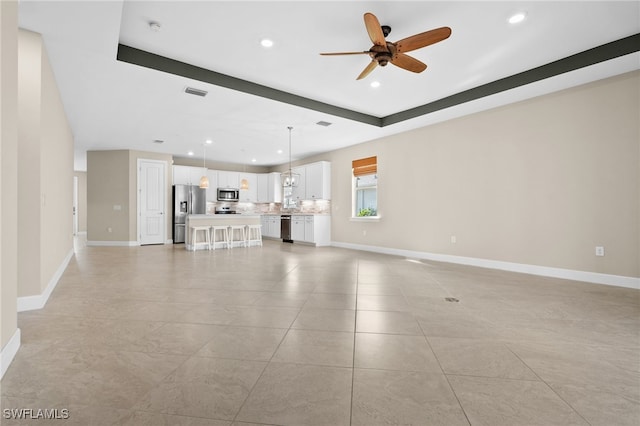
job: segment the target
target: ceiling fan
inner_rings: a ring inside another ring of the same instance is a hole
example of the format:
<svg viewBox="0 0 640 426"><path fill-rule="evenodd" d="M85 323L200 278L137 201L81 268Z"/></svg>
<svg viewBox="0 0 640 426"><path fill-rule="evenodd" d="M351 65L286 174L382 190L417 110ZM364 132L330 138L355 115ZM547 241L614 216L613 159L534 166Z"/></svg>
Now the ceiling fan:
<svg viewBox="0 0 640 426"><path fill-rule="evenodd" d="M371 40L374 44L368 51L351 52L319 53L322 55L343 55L368 54L372 59L368 66L361 72L357 79L363 79L375 69L377 65L386 66L389 62L403 69L416 73L420 73L426 69L428 65L404 53L431 45L446 39L451 35L451 29L448 27L442 27L411 36L396 42L389 42L385 39L391 31L391 27L387 26L381 26L378 19L374 14L367 12L364 16L365 27Z"/></svg>

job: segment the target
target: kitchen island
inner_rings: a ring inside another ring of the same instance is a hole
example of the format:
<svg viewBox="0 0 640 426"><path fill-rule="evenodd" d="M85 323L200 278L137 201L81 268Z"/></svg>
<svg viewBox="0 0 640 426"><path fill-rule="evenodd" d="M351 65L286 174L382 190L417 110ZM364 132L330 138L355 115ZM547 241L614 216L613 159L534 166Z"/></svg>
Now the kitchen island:
<svg viewBox="0 0 640 426"><path fill-rule="evenodd" d="M192 236L189 230L191 226L222 226L245 225L261 225L261 216L256 214L195 214L193 215L188 215L186 221L185 249L193 251L194 249L191 240ZM198 247L198 249L205 249L202 247Z"/></svg>

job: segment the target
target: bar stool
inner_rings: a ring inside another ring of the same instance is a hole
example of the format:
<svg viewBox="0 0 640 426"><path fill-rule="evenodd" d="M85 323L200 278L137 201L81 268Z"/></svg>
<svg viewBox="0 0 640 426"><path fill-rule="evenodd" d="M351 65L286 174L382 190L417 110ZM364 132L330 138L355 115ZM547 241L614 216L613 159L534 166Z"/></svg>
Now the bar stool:
<svg viewBox="0 0 640 426"><path fill-rule="evenodd" d="M245 225L233 225L229 227L229 243L232 248L235 242L241 246L246 247L246 238Z"/></svg>
<svg viewBox="0 0 640 426"><path fill-rule="evenodd" d="M254 225L248 225L246 233L247 242L247 246L250 248L253 242L256 245L262 246L262 241L261 226L259 223Z"/></svg>
<svg viewBox="0 0 640 426"><path fill-rule="evenodd" d="M210 249L211 243L209 232L209 226L190 226L191 234L191 244L193 251L197 250L199 245L205 245L208 250ZM204 232L204 236L205 240L201 242L197 241L198 232Z"/></svg>
<svg viewBox="0 0 640 426"><path fill-rule="evenodd" d="M224 248L230 248L229 236L228 227L226 226L211 226L211 246L214 251L216 247L216 243L222 243ZM217 239L218 236L222 236L220 240Z"/></svg>

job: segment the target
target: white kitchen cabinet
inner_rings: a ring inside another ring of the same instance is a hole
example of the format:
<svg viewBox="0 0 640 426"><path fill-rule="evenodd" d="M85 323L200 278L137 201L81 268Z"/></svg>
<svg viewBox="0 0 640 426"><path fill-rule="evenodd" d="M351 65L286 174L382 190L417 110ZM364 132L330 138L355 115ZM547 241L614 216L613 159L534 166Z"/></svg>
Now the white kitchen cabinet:
<svg viewBox="0 0 640 426"><path fill-rule="evenodd" d="M203 175L205 171L205 169L201 167L184 166L178 165L173 165L173 185L199 185L200 179Z"/></svg>
<svg viewBox="0 0 640 426"><path fill-rule="evenodd" d="M304 232L304 241L307 242L315 242L314 235L314 216L309 215L304 217L305 221Z"/></svg>
<svg viewBox="0 0 640 426"><path fill-rule="evenodd" d="M189 179L189 174L188 167L184 166L179 166L175 165L173 168L173 185L186 185L190 184Z"/></svg>
<svg viewBox="0 0 640 426"><path fill-rule="evenodd" d="M239 173L238 180L240 190L239 199L240 202L257 202L258 186L258 181L256 173L246 173L242 172L244 173ZM242 189L243 180L245 180L247 184L248 188L246 189Z"/></svg>
<svg viewBox="0 0 640 426"><path fill-rule="evenodd" d="M218 171L218 187L225 188L239 188L239 172L229 171Z"/></svg>
<svg viewBox="0 0 640 426"><path fill-rule="evenodd" d="M281 238L281 219L280 215L274 215L270 217L269 227L269 231L272 237L277 238Z"/></svg>
<svg viewBox="0 0 640 426"><path fill-rule="evenodd" d="M268 193L268 183L269 175L264 173L257 174L257 203L265 203L269 202ZM265 217L267 216L262 216Z"/></svg>
<svg viewBox="0 0 640 426"><path fill-rule="evenodd" d="M207 176L209 180L209 187L206 191L206 198L207 202L217 202L217 186L218 188L217 179L217 171L213 170L207 170Z"/></svg>
<svg viewBox="0 0 640 426"><path fill-rule="evenodd" d="M305 199L312 200L316 200L320 199L329 200L331 199L331 166L330 162L324 161L308 164L305 168L305 178L306 188Z"/></svg>
<svg viewBox="0 0 640 426"><path fill-rule="evenodd" d="M281 173L273 172L268 174L268 202L278 203L282 203L282 188Z"/></svg>
<svg viewBox="0 0 640 426"><path fill-rule="evenodd" d="M269 173L257 174L257 202L262 203L278 203L282 202L282 195L281 174L276 172Z"/></svg>
<svg viewBox="0 0 640 426"><path fill-rule="evenodd" d="M291 232L292 240L295 242L312 244L318 246L329 246L331 242L330 216L326 215L292 215L291 222Z"/></svg>
<svg viewBox="0 0 640 426"><path fill-rule="evenodd" d="M292 188L292 200L303 200L307 199L306 196L306 166L292 168L292 172L298 174L298 184Z"/></svg>
<svg viewBox="0 0 640 426"><path fill-rule="evenodd" d="M296 241L305 242L305 216L299 215L291 215L291 237L294 242Z"/></svg>
<svg viewBox="0 0 640 426"><path fill-rule="evenodd" d="M263 215L261 219L262 229L262 233L263 237L267 237L279 239L280 237L280 215Z"/></svg>

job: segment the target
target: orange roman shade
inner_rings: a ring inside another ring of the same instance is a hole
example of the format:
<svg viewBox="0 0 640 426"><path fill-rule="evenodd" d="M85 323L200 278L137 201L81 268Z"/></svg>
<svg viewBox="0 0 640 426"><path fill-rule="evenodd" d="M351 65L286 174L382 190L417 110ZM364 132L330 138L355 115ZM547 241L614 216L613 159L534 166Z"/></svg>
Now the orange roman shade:
<svg viewBox="0 0 640 426"><path fill-rule="evenodd" d="M353 175L357 177L358 176L377 173L377 156L369 157L352 161Z"/></svg>

